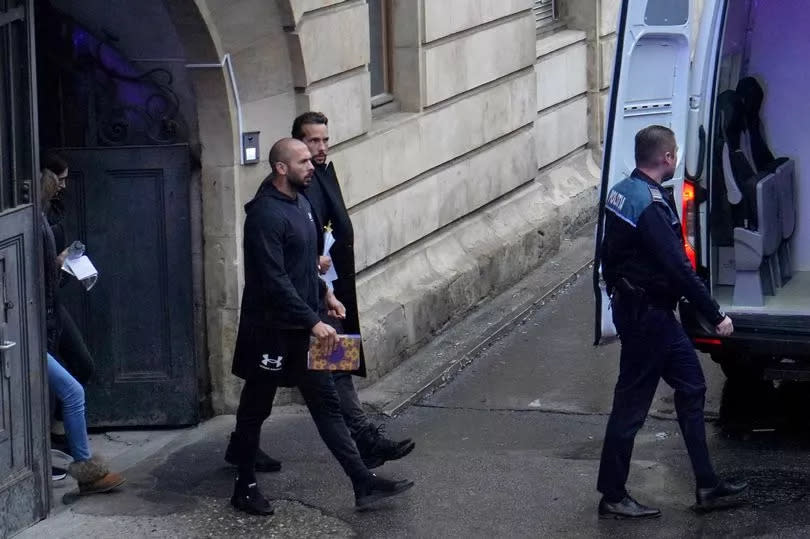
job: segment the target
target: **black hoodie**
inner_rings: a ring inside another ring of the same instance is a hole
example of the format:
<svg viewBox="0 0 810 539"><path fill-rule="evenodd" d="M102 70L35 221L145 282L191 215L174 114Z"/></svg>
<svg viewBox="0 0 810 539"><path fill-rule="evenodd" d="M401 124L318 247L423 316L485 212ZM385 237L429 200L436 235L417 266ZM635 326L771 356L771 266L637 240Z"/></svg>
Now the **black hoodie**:
<svg viewBox="0 0 810 539"><path fill-rule="evenodd" d="M268 177L261 185L255 197L245 207L247 213L244 229L244 259L245 283L241 309L241 324L278 329L301 329L309 331L320 321L318 313L323 287L317 271L318 258L316 229L310 205L306 198L300 195L293 199L282 193L273 184Z"/></svg>

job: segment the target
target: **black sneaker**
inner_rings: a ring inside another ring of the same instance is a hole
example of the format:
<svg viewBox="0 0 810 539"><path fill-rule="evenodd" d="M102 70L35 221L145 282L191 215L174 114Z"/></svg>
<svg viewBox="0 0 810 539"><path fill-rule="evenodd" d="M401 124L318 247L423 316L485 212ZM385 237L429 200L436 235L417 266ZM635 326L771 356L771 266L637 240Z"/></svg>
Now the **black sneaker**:
<svg viewBox="0 0 810 539"><path fill-rule="evenodd" d="M67 470L56 466L52 466L52 481L59 481L65 479L67 475Z"/></svg>
<svg viewBox="0 0 810 539"><path fill-rule="evenodd" d="M415 443L410 439L403 440L398 442L389 439L384 436L384 426L377 427L371 426L361 438L364 440L357 444L367 468L373 469L383 465L387 461L391 461L401 459L410 453L415 447Z"/></svg>
<svg viewBox="0 0 810 539"><path fill-rule="evenodd" d="M272 458L259 448L256 455L255 468L255 472L266 473L279 472L282 466L281 462ZM236 433L231 433L230 439L225 454L225 461L234 466L238 466Z"/></svg>
<svg viewBox="0 0 810 539"><path fill-rule="evenodd" d="M267 516L272 515L274 511L270 503L263 495L255 482L244 486L237 481L231 501L231 505L238 510L252 515Z"/></svg>
<svg viewBox="0 0 810 539"><path fill-rule="evenodd" d="M414 486L414 482L406 480L395 481L377 477L373 473L370 478L365 482L355 486L355 492L356 508L360 510L367 509L375 503L383 499L401 494Z"/></svg>
<svg viewBox="0 0 810 539"><path fill-rule="evenodd" d="M740 496L748 489L749 485L746 481L733 481L721 480L716 487L710 488L696 489L696 503L693 510L703 513L714 510L733 507L745 502L744 496Z"/></svg>

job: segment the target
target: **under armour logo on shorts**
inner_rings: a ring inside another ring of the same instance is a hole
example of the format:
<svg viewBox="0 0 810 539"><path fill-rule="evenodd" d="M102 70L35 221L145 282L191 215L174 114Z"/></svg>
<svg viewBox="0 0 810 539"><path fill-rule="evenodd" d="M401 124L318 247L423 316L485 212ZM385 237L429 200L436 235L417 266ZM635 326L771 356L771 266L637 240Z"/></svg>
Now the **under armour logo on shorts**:
<svg viewBox="0 0 810 539"><path fill-rule="evenodd" d="M259 367L265 370L272 371L278 371L282 370L283 357L279 356L273 359L269 357L269 354L263 354L263 358L260 362Z"/></svg>

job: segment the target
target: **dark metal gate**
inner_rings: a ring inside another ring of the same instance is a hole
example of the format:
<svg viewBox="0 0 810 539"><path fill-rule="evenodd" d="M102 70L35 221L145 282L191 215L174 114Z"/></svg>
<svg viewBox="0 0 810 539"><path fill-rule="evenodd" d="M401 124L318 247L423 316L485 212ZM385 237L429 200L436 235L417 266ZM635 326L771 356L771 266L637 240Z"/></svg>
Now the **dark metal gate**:
<svg viewBox="0 0 810 539"><path fill-rule="evenodd" d="M88 293L75 279L62 292L63 301L77 322L95 360L96 374L86 388L88 423L95 426L183 425L197 423L199 406L194 350L193 306L189 196L190 173L188 145L66 149L60 151L71 165L65 196L65 230L67 240L80 239L99 273L97 284Z"/></svg>
<svg viewBox="0 0 810 539"><path fill-rule="evenodd" d="M191 217L189 129L181 111L190 109L177 92L178 64L144 64L126 57L127 44L114 35L117 27L88 22L76 3L37 0L38 27L40 138L43 149L68 148L58 151L66 158L70 172L63 196L65 241L81 240L100 275L97 284L88 293L74 280L60 291L60 299L77 323L95 361L95 375L86 386L88 423L92 426L136 426L193 424L199 420L199 401L195 352Z"/></svg>
<svg viewBox="0 0 810 539"><path fill-rule="evenodd" d="M36 146L35 115L33 104L32 5L24 0L0 0L0 537L5 537L44 517L49 509L49 473L46 432L45 354L41 335L43 315L40 300L41 251L40 218L37 201L36 168L33 150Z"/></svg>

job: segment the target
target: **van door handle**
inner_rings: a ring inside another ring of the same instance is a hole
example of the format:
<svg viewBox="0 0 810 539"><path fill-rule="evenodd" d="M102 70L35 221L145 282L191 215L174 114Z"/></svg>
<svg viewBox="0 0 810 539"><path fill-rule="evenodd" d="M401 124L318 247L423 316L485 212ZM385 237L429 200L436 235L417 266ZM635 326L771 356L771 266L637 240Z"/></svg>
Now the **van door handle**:
<svg viewBox="0 0 810 539"><path fill-rule="evenodd" d="M699 138L698 161L698 169L694 174L690 174L685 167L684 172L685 178L693 182L697 183L704 170L705 162L704 158L706 151L706 131L703 125L700 125L698 134Z"/></svg>
<svg viewBox="0 0 810 539"><path fill-rule="evenodd" d="M9 354L4 353L14 348L17 344L16 342L5 340L0 345L0 356L2 356L2 362L3 374L7 379L11 379L11 368Z"/></svg>

